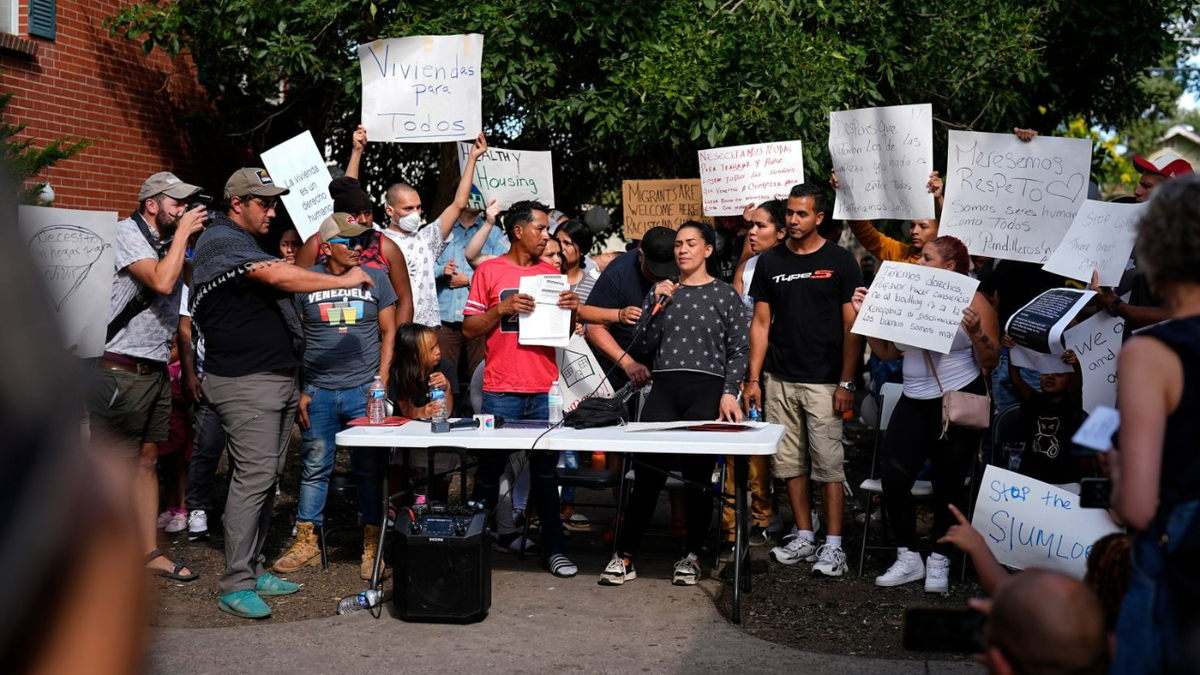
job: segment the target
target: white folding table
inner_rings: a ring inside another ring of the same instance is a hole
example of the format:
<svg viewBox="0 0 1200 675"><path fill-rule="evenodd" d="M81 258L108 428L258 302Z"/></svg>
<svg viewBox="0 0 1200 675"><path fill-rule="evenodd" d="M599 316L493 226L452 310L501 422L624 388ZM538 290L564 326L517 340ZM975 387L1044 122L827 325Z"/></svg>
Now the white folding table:
<svg viewBox="0 0 1200 675"><path fill-rule="evenodd" d="M784 432L780 424L767 424L739 432L676 430L631 431L619 426L588 429L557 428L551 431L544 429L509 428L492 430L464 429L443 433L433 433L428 422L414 420L397 427L356 426L338 433L335 440L339 446L382 449L446 447L509 452L531 450L580 450L631 453L659 453L725 455L733 457L735 476L735 544L732 610L732 622L740 624L740 597L744 580L748 586L749 574L743 575L743 562L748 552L747 531L748 511L745 507L748 479L748 456L775 454ZM377 588L385 528L381 528L379 545L372 586ZM388 496L384 471L384 512Z"/></svg>

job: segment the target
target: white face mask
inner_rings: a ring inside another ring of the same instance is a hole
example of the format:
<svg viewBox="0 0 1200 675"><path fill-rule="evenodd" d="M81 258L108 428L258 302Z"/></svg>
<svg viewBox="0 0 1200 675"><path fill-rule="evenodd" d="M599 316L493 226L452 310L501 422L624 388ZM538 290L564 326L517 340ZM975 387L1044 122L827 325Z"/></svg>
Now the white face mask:
<svg viewBox="0 0 1200 675"><path fill-rule="evenodd" d="M416 232L420 226L420 211L415 211L396 220L396 224L402 232L411 233Z"/></svg>

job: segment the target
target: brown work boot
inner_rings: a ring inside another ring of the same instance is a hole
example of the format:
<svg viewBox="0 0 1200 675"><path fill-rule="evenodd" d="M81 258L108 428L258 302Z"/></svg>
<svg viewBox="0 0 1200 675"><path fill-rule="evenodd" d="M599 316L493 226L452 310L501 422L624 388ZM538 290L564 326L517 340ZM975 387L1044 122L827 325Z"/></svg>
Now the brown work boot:
<svg viewBox="0 0 1200 675"><path fill-rule="evenodd" d="M319 565L321 561L321 555L317 536L314 530L314 524L307 522L297 522L297 532L295 541L282 557L275 561L273 565L273 571L285 574L293 572L310 565Z"/></svg>
<svg viewBox="0 0 1200 675"><path fill-rule="evenodd" d="M360 578L364 580L370 580L372 576L375 560L378 549L378 540L380 533L380 526L374 525L364 525L364 544L360 567ZM383 579L385 575L385 564L381 559L379 578Z"/></svg>

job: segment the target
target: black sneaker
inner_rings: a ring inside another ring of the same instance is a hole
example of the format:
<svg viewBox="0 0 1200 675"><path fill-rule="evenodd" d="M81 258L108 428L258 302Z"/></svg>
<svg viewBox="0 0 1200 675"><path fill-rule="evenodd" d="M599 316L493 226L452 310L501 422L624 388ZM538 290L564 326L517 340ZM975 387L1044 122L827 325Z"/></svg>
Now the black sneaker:
<svg viewBox="0 0 1200 675"><path fill-rule="evenodd" d="M768 545L774 543L774 539L767 527L753 526L749 535L748 542L751 547L758 547Z"/></svg>
<svg viewBox="0 0 1200 675"><path fill-rule="evenodd" d="M209 537L209 532L207 524L207 515L205 511L201 510L192 510L188 517L188 539L193 542L198 541L206 541Z"/></svg>

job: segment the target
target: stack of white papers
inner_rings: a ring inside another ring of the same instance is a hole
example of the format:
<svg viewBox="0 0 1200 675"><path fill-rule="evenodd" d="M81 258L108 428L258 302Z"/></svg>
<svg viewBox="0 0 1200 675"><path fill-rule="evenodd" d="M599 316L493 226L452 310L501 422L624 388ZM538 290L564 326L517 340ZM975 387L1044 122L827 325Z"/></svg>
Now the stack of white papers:
<svg viewBox="0 0 1200 675"><path fill-rule="evenodd" d="M569 284L565 275L535 275L520 278L518 292L533 297L536 305L532 313L519 315L519 344L558 347L567 347L570 338L571 322L571 311L557 306L561 292L569 290Z"/></svg>

